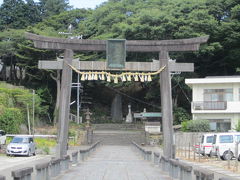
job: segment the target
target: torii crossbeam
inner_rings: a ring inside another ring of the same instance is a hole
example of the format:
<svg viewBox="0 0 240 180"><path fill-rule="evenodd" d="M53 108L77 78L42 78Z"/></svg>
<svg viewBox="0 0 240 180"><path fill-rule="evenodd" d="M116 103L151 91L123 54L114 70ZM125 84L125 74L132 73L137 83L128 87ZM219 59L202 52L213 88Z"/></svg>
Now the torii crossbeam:
<svg viewBox="0 0 240 180"><path fill-rule="evenodd" d="M126 40L126 51L131 52L159 52L159 61L141 63L137 62L127 62L125 68L120 71L156 71L161 67L165 67L164 71L160 73L160 87L161 97L162 117L164 141L164 150L163 152L166 157L171 158L175 156L175 152L173 146L173 124L172 105L171 82L170 73L171 71L186 72L190 72L194 71L194 67L192 63L177 63L169 61L169 52L188 51L197 51L199 48L201 43L207 42L209 36L202 36L204 37L174 40ZM106 51L106 40L88 40L82 39L80 40L72 39L54 38L36 35L30 33L26 33L27 39L34 41L34 46L37 48L57 50L65 50L64 59L67 63L81 70L112 70L107 68L105 62L95 62L72 61L73 57L73 51ZM39 61L39 68L46 69L63 69L62 75L61 96L60 101L59 120L60 126L59 146L57 156L62 157L67 153L67 149L68 121L68 117L69 109L72 72L71 68L65 63L61 61L56 61L52 62L48 61Z"/></svg>

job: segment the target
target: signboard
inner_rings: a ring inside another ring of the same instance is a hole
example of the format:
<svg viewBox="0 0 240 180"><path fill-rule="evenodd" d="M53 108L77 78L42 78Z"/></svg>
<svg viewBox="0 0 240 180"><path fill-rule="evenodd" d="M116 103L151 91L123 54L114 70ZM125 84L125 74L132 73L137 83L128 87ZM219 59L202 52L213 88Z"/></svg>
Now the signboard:
<svg viewBox="0 0 240 180"><path fill-rule="evenodd" d="M150 118L157 117L155 118L159 117L162 117L162 113L158 112L143 112L139 113L134 113L134 118Z"/></svg>
<svg viewBox="0 0 240 180"><path fill-rule="evenodd" d="M126 40L114 39L107 41L107 67L111 69L121 69L125 68L126 54Z"/></svg>

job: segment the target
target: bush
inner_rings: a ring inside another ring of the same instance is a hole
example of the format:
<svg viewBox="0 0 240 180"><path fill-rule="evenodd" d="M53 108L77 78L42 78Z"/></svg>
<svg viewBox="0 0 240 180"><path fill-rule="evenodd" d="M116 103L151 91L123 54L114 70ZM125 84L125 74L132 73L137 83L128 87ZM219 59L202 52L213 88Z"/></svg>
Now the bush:
<svg viewBox="0 0 240 180"><path fill-rule="evenodd" d="M186 121L182 123L182 129L183 131L192 132L209 132L210 130L210 125L208 120L189 120L191 121Z"/></svg>
<svg viewBox="0 0 240 180"><path fill-rule="evenodd" d="M181 124L181 129L183 132L187 132L188 131L187 127L188 121L183 121Z"/></svg>
<svg viewBox="0 0 240 180"><path fill-rule="evenodd" d="M19 128L22 123L27 124L27 106L29 107L30 117L32 117L33 107L33 94L31 90L25 89L0 82L0 129L4 130L8 133L19 133ZM47 109L48 107L43 105L43 101L38 94L35 94L34 99L35 121L36 123L40 116L41 117L45 114L47 113Z"/></svg>
<svg viewBox="0 0 240 180"><path fill-rule="evenodd" d="M21 124L23 121L23 115L20 109L14 108L5 108L1 106L0 105L1 110L0 119L0 129L4 130L5 132L15 134L15 133L19 133L19 128Z"/></svg>
<svg viewBox="0 0 240 180"><path fill-rule="evenodd" d="M237 132L240 132L240 120L238 120L238 123L235 129Z"/></svg>
<svg viewBox="0 0 240 180"><path fill-rule="evenodd" d="M175 107L174 110L173 114L174 118L174 123L173 121L174 125L176 125L181 124L182 122L190 120L191 117L187 111L183 108L179 107Z"/></svg>

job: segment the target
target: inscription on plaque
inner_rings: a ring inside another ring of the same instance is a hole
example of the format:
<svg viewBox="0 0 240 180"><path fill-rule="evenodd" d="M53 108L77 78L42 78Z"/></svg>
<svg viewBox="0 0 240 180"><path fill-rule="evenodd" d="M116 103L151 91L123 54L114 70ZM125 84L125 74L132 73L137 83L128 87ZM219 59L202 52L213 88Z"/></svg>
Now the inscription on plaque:
<svg viewBox="0 0 240 180"><path fill-rule="evenodd" d="M108 40L107 43L107 64L108 68L115 69L121 69L125 68L126 54L126 40L117 40L113 39L115 40Z"/></svg>

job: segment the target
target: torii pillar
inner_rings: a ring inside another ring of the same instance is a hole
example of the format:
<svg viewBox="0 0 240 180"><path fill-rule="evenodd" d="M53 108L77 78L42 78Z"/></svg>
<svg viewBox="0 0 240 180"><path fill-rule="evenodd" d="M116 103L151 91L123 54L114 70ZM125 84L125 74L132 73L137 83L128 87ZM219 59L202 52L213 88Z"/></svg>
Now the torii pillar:
<svg viewBox="0 0 240 180"><path fill-rule="evenodd" d="M62 157L67 154L68 135L69 125L69 119L70 105L71 89L71 85L69 87L69 82L71 83L72 81L72 69L66 64L72 64L73 56L73 51L70 49L66 49L64 52L64 59L66 63L63 62L63 67L62 72L60 100L59 118L58 129L58 141L56 155L58 157Z"/></svg>
<svg viewBox="0 0 240 180"><path fill-rule="evenodd" d="M175 155L175 151L173 147L174 144L173 139L173 120L172 103L172 99L171 80L169 66L169 55L167 51L162 51L159 53L159 57L160 67L166 66L164 71L160 73L160 84L161 104L162 117L163 135L163 139L164 137L163 146L164 144L163 154L169 158L173 158Z"/></svg>
<svg viewBox="0 0 240 180"><path fill-rule="evenodd" d="M160 75L162 116L163 124L164 148L164 156L168 158L173 158L175 154L173 150L173 124L172 105L171 82L170 73L171 71L184 72L193 72L193 63L180 63L170 62L168 54L169 52L188 51L197 51L201 43L207 42L209 36L204 36L202 37L186 39L168 40L126 40L126 51L133 52L159 52L159 62L154 61L152 62L125 62L126 65L124 69L115 69L113 70L127 71L156 71L165 65L165 70ZM27 38L34 41L34 46L38 48L57 50L65 50L65 61L74 66L83 70L94 70L99 71L106 70L111 70L113 69L107 69L106 62L89 61L85 62L80 60L76 66L73 61L72 63L73 50L82 51L106 51L106 40L76 40L57 38L53 38L26 33ZM44 69L63 69L61 94L60 109L60 125L59 138L58 157L63 157L67 152L68 125L69 121L68 116L69 112L71 77L64 77L67 76L71 76L72 70L62 61L39 61L39 68Z"/></svg>

